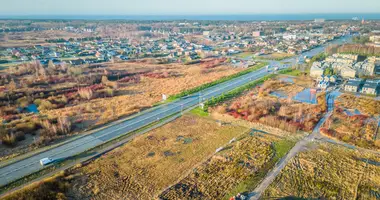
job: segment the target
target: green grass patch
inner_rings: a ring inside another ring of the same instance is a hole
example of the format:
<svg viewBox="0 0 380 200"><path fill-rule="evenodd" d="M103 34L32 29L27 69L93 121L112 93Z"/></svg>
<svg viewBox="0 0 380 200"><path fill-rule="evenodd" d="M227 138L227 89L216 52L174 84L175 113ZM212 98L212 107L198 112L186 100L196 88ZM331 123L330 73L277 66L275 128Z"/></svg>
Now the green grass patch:
<svg viewBox="0 0 380 200"><path fill-rule="evenodd" d="M261 168L259 170L252 174L245 180L241 182L233 189L226 195L222 198L228 200L230 197L235 195L239 193L249 192L254 190L265 177L268 172L269 171L270 171L281 158L286 155L289 150L295 145L295 141L287 140L279 140L281 141L273 142L272 145L272 151L274 151L274 157Z"/></svg>
<svg viewBox="0 0 380 200"><path fill-rule="evenodd" d="M209 106L214 106L220 103L233 98L254 87L265 82L267 80L276 76L275 74L269 74L260 79L257 80L244 85L240 87L234 89L227 93L215 98L209 99L209 100L205 102L204 111L207 111Z"/></svg>
<svg viewBox="0 0 380 200"><path fill-rule="evenodd" d="M268 64L266 63L261 63L257 65L252 67L251 67L248 69L232 75L224 77L215 81L208 83L202 85L188 90L183 91L180 93L169 97L167 101L169 101L169 102L177 99L183 97L190 95L203 90L221 83L223 83L230 80L241 76L252 72L262 68L266 66Z"/></svg>
<svg viewBox="0 0 380 200"><path fill-rule="evenodd" d="M152 105L153 107L161 105L175 101L177 99L168 99L164 101L157 102Z"/></svg>
<svg viewBox="0 0 380 200"><path fill-rule="evenodd" d="M294 76L299 76L305 72L299 71L301 70L291 69L285 69L280 71L279 70L279 74L284 74Z"/></svg>
<svg viewBox="0 0 380 200"><path fill-rule="evenodd" d="M275 152L275 157L273 158L277 161L276 162L288 153L291 148L295 145L295 141L287 140L281 140L277 142L274 142L273 144L273 148Z"/></svg>
<svg viewBox="0 0 380 200"><path fill-rule="evenodd" d="M194 109L189 112L191 113L198 116L202 117L206 117L209 116L209 113L205 111L199 107L198 107Z"/></svg>
<svg viewBox="0 0 380 200"><path fill-rule="evenodd" d="M254 53L252 52L244 52L234 55L240 58L245 58L249 56L254 56Z"/></svg>

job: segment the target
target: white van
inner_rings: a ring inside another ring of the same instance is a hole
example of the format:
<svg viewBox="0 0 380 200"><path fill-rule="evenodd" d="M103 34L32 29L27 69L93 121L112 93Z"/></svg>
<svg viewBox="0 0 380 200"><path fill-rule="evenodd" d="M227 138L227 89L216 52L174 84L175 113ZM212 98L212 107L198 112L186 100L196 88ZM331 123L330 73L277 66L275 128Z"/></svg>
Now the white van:
<svg viewBox="0 0 380 200"><path fill-rule="evenodd" d="M53 162L54 160L50 158L44 158L40 160L40 164L43 166L47 165Z"/></svg>

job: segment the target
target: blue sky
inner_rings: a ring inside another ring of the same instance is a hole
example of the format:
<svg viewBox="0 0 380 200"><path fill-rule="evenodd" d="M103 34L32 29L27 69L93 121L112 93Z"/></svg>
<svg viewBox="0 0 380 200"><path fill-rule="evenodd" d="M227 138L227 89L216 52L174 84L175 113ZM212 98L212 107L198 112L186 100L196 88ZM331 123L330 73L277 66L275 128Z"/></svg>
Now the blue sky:
<svg viewBox="0 0 380 200"><path fill-rule="evenodd" d="M380 13L380 0L58 0L0 0L0 15L94 15L169 15L224 14L260 14L279 13L283 14L290 13Z"/></svg>

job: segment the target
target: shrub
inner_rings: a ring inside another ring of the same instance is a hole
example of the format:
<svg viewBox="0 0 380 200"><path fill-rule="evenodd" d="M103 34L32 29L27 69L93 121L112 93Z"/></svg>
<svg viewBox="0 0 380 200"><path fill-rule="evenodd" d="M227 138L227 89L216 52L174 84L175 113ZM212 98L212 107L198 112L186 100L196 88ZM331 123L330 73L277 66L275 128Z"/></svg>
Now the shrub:
<svg viewBox="0 0 380 200"><path fill-rule="evenodd" d="M92 89L88 88L80 88L82 89L78 89L78 93L82 99L90 100L93 96L93 92Z"/></svg>
<svg viewBox="0 0 380 200"><path fill-rule="evenodd" d="M2 139L2 143L7 146L12 146L12 147L16 145L17 143L16 136L12 133L10 134L6 134Z"/></svg>
<svg viewBox="0 0 380 200"><path fill-rule="evenodd" d="M37 125L33 122L29 122L25 123L20 123L16 125L16 129L17 131L21 131L25 133L30 133L36 130L37 129Z"/></svg>
<svg viewBox="0 0 380 200"><path fill-rule="evenodd" d="M38 108L40 110L50 110L56 108L56 105L52 104L50 101L46 100L41 100L41 101Z"/></svg>

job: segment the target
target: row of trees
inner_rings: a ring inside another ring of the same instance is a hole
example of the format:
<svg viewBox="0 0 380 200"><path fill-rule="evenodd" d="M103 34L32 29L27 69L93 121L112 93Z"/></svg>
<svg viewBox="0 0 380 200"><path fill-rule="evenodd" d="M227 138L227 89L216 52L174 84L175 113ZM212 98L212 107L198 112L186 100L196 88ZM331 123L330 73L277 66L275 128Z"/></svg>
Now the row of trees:
<svg viewBox="0 0 380 200"><path fill-rule="evenodd" d="M326 52L331 55L331 54L340 53L344 53L357 54L363 56L380 56L380 47L371 46L360 44L347 44L343 45L333 45L326 48Z"/></svg>
<svg viewBox="0 0 380 200"><path fill-rule="evenodd" d="M97 40L98 41L102 39L101 37L87 37L83 38L70 38L67 40L63 38L51 39L44 40L49 43L62 43L67 42L82 41L80 42L87 41L93 41Z"/></svg>

